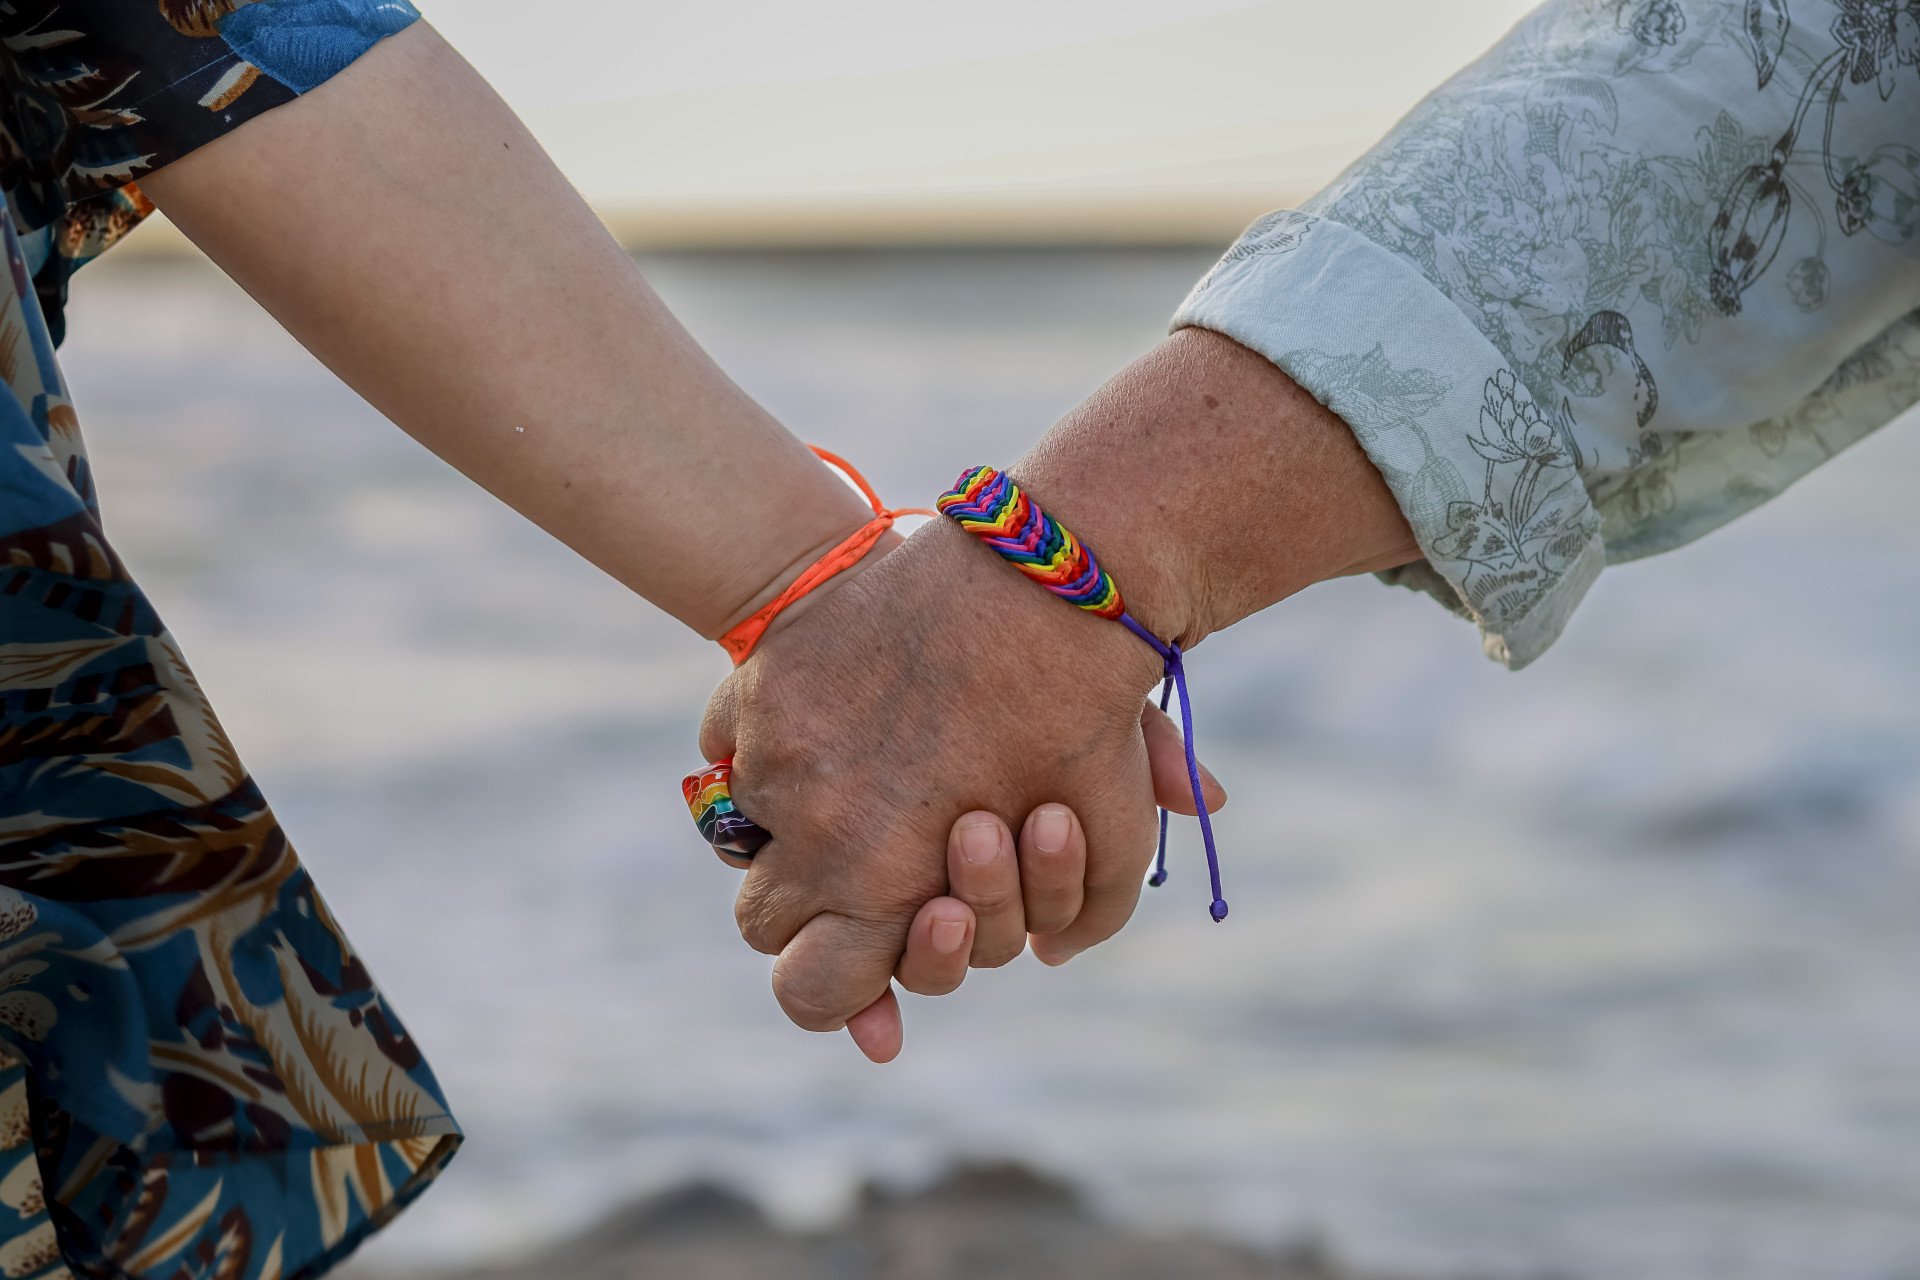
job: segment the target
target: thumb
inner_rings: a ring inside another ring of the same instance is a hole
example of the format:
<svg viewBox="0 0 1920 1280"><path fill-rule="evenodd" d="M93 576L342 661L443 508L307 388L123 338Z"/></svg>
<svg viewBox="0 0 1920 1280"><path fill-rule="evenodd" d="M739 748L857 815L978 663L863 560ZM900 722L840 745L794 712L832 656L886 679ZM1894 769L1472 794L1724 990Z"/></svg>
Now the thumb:
<svg viewBox="0 0 1920 1280"><path fill-rule="evenodd" d="M860 1051L874 1063L882 1064L892 1061L900 1052L903 1042L903 1029L900 1008L893 989L890 985L872 1004L847 1020L846 1028Z"/></svg>
<svg viewBox="0 0 1920 1280"><path fill-rule="evenodd" d="M706 706L699 735L699 747L706 761L731 760L736 753L740 674L735 670L714 690Z"/></svg>
<svg viewBox="0 0 1920 1280"><path fill-rule="evenodd" d="M1151 703L1143 705L1141 721L1156 804L1168 811L1197 817L1187 766L1184 741L1177 726L1167 714ZM1199 767L1203 794L1208 812L1216 812L1226 804L1227 793L1203 763Z"/></svg>
<svg viewBox="0 0 1920 1280"><path fill-rule="evenodd" d="M839 913L822 912L806 922L786 945L775 962L772 979L775 997L790 1019L808 1031L836 1031L889 992L893 974L905 940Z"/></svg>

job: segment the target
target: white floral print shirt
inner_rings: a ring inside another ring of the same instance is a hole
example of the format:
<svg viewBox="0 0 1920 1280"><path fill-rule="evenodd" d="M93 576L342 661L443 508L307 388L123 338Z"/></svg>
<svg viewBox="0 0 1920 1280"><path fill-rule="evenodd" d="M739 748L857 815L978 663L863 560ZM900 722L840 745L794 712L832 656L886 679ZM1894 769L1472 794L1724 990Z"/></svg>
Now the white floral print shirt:
<svg viewBox="0 0 1920 1280"><path fill-rule="evenodd" d="M1920 0L1549 0L1478 61L1431 94L1377 146L1301 209L1262 217L1190 293L1173 325L1212 328L1264 354L1348 422L1396 494L1427 558L1382 577L1427 591L1479 624L1488 656L1519 669L1549 647L1604 566L1675 548L1755 507L1920 399Z"/></svg>

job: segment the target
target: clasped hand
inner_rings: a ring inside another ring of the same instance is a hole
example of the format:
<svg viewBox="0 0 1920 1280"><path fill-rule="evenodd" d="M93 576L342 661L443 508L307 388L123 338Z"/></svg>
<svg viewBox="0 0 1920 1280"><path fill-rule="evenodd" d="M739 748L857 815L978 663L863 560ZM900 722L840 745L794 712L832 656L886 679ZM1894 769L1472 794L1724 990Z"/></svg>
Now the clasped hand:
<svg viewBox="0 0 1920 1280"><path fill-rule="evenodd" d="M734 758L734 799L775 837L750 864L736 904L737 921L748 943L777 957L773 987L784 1010L802 1027L828 1031L847 1024L868 1055L884 1060L898 1049L900 1030L888 979L930 994L958 986L967 964L1001 964L1019 953L1023 931L1039 959L1056 965L1115 933L1132 914L1157 838L1156 806L1193 813L1179 731L1144 698L1164 674L1160 655L1125 628L1054 599L949 521L936 519L799 611L720 686L709 706L700 742L708 760ZM1421 553L1393 496L1345 424L1263 357L1219 335L1189 328L1169 337L1064 418L1016 465L1014 479L1089 547L1123 590L1129 614L1151 633L1188 650L1208 635L1323 579L1408 563ZM1225 794L1203 773L1209 811Z"/></svg>
<svg viewBox="0 0 1920 1280"><path fill-rule="evenodd" d="M1051 598L946 521L935 521L791 620L720 686L709 705L700 741L708 759L732 758L735 803L775 836L750 862L721 855L746 871L735 909L742 936L757 950L777 956L772 982L779 1004L798 1025L821 1032L847 1026L867 1056L885 1062L898 1051L902 1031L890 980L917 994L946 994L962 983L966 968L1005 965L1029 943L1040 960L1056 965L1115 933L1132 914L1157 838L1156 805L1193 812L1179 730L1144 697L1160 676L1160 658L1128 632ZM1217 783L1205 774L1210 809L1225 802Z"/></svg>

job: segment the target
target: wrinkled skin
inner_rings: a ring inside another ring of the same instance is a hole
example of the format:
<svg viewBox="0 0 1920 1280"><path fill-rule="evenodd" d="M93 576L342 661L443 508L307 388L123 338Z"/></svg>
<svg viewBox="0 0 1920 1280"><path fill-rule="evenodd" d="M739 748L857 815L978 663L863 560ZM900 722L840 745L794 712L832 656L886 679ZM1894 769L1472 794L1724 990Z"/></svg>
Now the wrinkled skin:
<svg viewBox="0 0 1920 1280"><path fill-rule="evenodd" d="M917 910L949 889L944 837L956 813L983 809L1014 826L1043 802L1063 803L1082 817L1088 851L1083 903L1071 922L1045 939L1048 957L1064 958L1113 934L1131 914L1157 838L1157 820L1140 708L1161 674L1159 657L1125 630L1050 597L956 527L939 520L769 640L715 692L701 736L707 758L733 757L735 800L776 838L752 860L735 909L742 935L758 950L779 956L773 981L780 1004L799 1026L834 1030L885 992Z"/></svg>
<svg viewBox="0 0 1920 1280"><path fill-rule="evenodd" d="M1182 810L1178 735L1141 706L1163 671L1158 654L1126 629L1055 599L952 523L937 519L845 583L809 601L717 690L700 742L708 759L734 758L734 798L776 837L752 861L735 907L743 937L778 958L773 983L782 1008L803 1028L834 1030L884 997L918 912L950 888L945 842L954 815L978 809L1012 826L1043 801L1070 806L1085 828L1083 898L1070 924L1032 938L1036 955L1055 964L1115 933L1132 914L1156 839L1154 774L1162 803ZM1187 329L1170 337L1073 411L1012 469L1013 478L1090 548L1123 589L1128 612L1152 633L1189 650L1205 636L1322 579L1405 563L1421 553L1389 490L1344 423L1264 358L1220 335Z"/></svg>

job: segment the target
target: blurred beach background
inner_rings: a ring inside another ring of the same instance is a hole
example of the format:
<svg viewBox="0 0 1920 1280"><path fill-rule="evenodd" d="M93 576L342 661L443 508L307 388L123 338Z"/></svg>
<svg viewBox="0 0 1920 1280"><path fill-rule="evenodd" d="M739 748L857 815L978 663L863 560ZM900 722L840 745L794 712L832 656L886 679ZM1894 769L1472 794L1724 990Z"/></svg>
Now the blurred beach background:
<svg viewBox="0 0 1920 1280"><path fill-rule="evenodd" d="M677 795L706 693L728 670L724 655L603 577L385 424L221 276L152 227L77 278L64 359L97 472L108 531L173 629L307 862L437 1068L470 1139L442 1181L363 1255L384 1270L455 1266L566 1235L630 1198L704 1177L739 1188L788 1225L833 1221L866 1179L911 1189L956 1159L1016 1158L1084 1187L1098 1211L1146 1231L1201 1231L1269 1249L1312 1237L1355 1264L1403 1275L1660 1280L1914 1280L1920 1268L1920 527L1920 424L1911 413L1756 514L1680 553L1608 572L1551 654L1517 676L1484 661L1472 630L1422 599L1363 579L1322 585L1204 644L1192 664L1201 751L1233 795L1218 825L1233 918L1211 924L1192 824L1175 823L1174 873L1120 937L1054 972L1025 957L939 1002L907 998L907 1052L888 1068L787 1024L730 919L735 877L702 848ZM859 0L702 6L550 0L536 25L499 0L442 0L428 14L522 110L702 343L798 434L857 460L892 502L925 502L967 464L1014 459L1051 421L1157 340L1180 297L1245 220L1311 193L1436 82L1499 36L1523 4L1244 5L1221 0L987 0L965 8Z"/></svg>

